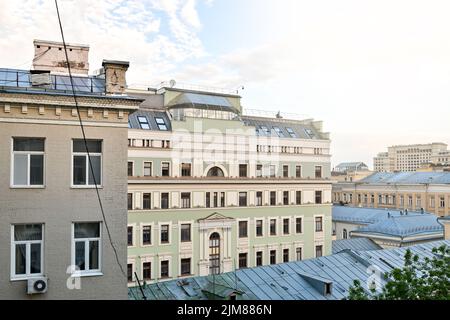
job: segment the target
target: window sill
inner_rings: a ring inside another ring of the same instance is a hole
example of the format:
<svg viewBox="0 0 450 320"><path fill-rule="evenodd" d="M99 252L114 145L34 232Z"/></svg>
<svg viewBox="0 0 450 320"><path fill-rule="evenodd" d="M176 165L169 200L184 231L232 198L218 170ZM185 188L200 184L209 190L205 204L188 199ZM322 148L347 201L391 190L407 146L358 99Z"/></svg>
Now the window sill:
<svg viewBox="0 0 450 320"><path fill-rule="evenodd" d="M47 187L44 185L40 185L24 186L17 186L11 185L10 188L13 189L44 189Z"/></svg>
<svg viewBox="0 0 450 320"><path fill-rule="evenodd" d="M72 278L83 277L90 277L103 276L103 273L101 271L91 272L87 272L75 271L71 276Z"/></svg>
<svg viewBox="0 0 450 320"><path fill-rule="evenodd" d="M26 281L30 279L35 279L40 278L45 276L42 274L33 274L33 275L15 276L10 278L11 283L12 282L19 281Z"/></svg>
<svg viewBox="0 0 450 320"><path fill-rule="evenodd" d="M71 185L71 189L96 189L95 185ZM103 186L102 185L98 185L97 188L99 189L103 189Z"/></svg>

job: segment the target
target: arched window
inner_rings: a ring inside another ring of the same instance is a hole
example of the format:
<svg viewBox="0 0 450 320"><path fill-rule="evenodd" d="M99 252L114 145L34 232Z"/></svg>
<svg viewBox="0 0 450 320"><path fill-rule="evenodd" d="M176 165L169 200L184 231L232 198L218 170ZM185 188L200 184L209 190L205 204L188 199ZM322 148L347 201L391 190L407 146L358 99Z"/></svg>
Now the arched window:
<svg viewBox="0 0 450 320"><path fill-rule="evenodd" d="M217 233L212 233L209 239L209 256L210 266L209 270L210 274L219 274L220 272L220 235Z"/></svg>
<svg viewBox="0 0 450 320"><path fill-rule="evenodd" d="M348 234L346 229L343 229L343 239L347 239L348 238Z"/></svg>
<svg viewBox="0 0 450 320"><path fill-rule="evenodd" d="M208 177L224 177L224 174L223 170L218 167L214 167L210 169L207 174Z"/></svg>

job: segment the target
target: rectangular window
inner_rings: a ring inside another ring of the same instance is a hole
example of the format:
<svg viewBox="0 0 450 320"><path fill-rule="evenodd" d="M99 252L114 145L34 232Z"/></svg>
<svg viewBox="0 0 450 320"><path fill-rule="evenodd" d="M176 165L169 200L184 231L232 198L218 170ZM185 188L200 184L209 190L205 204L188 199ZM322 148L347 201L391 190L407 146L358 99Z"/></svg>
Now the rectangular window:
<svg viewBox="0 0 450 320"><path fill-rule="evenodd" d="M13 225L12 228L11 259L12 263L11 275L12 279L17 278L28 277L43 274L43 224L24 224L22 225Z"/></svg>
<svg viewBox="0 0 450 320"><path fill-rule="evenodd" d="M289 191L283 191L283 205L289 205Z"/></svg>
<svg viewBox="0 0 450 320"><path fill-rule="evenodd" d="M302 232L302 218L296 218L296 232L297 234L301 234Z"/></svg>
<svg viewBox="0 0 450 320"><path fill-rule="evenodd" d="M101 247L101 225L98 221L94 223L74 223L73 226L72 253L73 251L72 260L72 264L77 266L81 273L99 272L101 269L101 257L100 253Z"/></svg>
<svg viewBox="0 0 450 320"><path fill-rule="evenodd" d="M256 192L256 206L262 206L263 204L263 193L261 192Z"/></svg>
<svg viewBox="0 0 450 320"><path fill-rule="evenodd" d="M276 264L276 250L270 250L270 264Z"/></svg>
<svg viewBox="0 0 450 320"><path fill-rule="evenodd" d="M169 227L171 227L167 224L163 224L165 225L161 225L160 236L160 242L163 244L168 244L169 242Z"/></svg>
<svg viewBox="0 0 450 320"><path fill-rule="evenodd" d="M270 172L269 173L270 177L274 178L275 176L276 178L276 166L274 165L270 165L269 170Z"/></svg>
<svg viewBox="0 0 450 320"><path fill-rule="evenodd" d="M143 193L143 209L146 210L150 210L151 208L151 193Z"/></svg>
<svg viewBox="0 0 450 320"><path fill-rule="evenodd" d="M290 232L289 228L290 220L289 218L285 218L284 220L283 218L283 233L284 235L288 235Z"/></svg>
<svg viewBox="0 0 450 320"><path fill-rule="evenodd" d="M133 210L133 195L132 193L128 193L127 196L127 204L128 210Z"/></svg>
<svg viewBox="0 0 450 320"><path fill-rule="evenodd" d="M161 175L164 176L170 176L170 163L168 162L162 162L161 165Z"/></svg>
<svg viewBox="0 0 450 320"><path fill-rule="evenodd" d="M256 266L262 266L263 264L263 252L261 251L257 251L256 254Z"/></svg>
<svg viewBox="0 0 450 320"><path fill-rule="evenodd" d="M169 207L169 193L161 193L161 209L168 209Z"/></svg>
<svg viewBox="0 0 450 320"><path fill-rule="evenodd" d="M283 249L283 262L285 263L289 262L289 249Z"/></svg>
<svg viewBox="0 0 450 320"><path fill-rule="evenodd" d="M13 138L13 153L12 157L13 161L12 167L13 177L12 186L44 186L44 143L45 139L41 138Z"/></svg>
<svg viewBox="0 0 450 320"><path fill-rule="evenodd" d="M322 232L323 230L323 218L321 217L316 217L315 220L315 231L318 232Z"/></svg>
<svg viewBox="0 0 450 320"><path fill-rule="evenodd" d="M275 132L276 132L279 137L284 137L284 133L282 131L279 127L274 126L273 128Z"/></svg>
<svg viewBox="0 0 450 320"><path fill-rule="evenodd" d="M165 120L161 117L155 117L155 120L159 130L163 131L167 131L168 129L167 124L166 126Z"/></svg>
<svg viewBox="0 0 450 320"><path fill-rule="evenodd" d="M293 130L292 128L288 127L286 127L286 130L288 133L292 138L296 138L297 136Z"/></svg>
<svg viewBox="0 0 450 320"><path fill-rule="evenodd" d="M276 236L277 232L276 231L276 219L270 219L270 235L272 236Z"/></svg>
<svg viewBox="0 0 450 320"><path fill-rule="evenodd" d="M301 205L302 203L302 196L301 191L296 191L296 205Z"/></svg>
<svg viewBox="0 0 450 320"><path fill-rule="evenodd" d="M150 126L148 120L146 116L138 116L137 118L140 126L142 130L143 129L148 130L150 129Z"/></svg>
<svg viewBox="0 0 450 320"><path fill-rule="evenodd" d="M300 247L296 248L296 259L297 261L301 261L302 259L302 249L303 248Z"/></svg>
<svg viewBox="0 0 450 320"><path fill-rule="evenodd" d="M422 207L421 202L421 198L422 197L418 196L416 198L416 207L417 209Z"/></svg>
<svg viewBox="0 0 450 320"><path fill-rule="evenodd" d="M191 176L191 163L182 163L181 168L181 176L187 177Z"/></svg>
<svg viewBox="0 0 450 320"><path fill-rule="evenodd" d="M322 178L322 166L315 166L315 178L318 179Z"/></svg>
<svg viewBox="0 0 450 320"><path fill-rule="evenodd" d="M143 280L147 280L145 281L151 280L151 262L145 262L142 264Z"/></svg>
<svg viewBox="0 0 450 320"><path fill-rule="evenodd" d="M242 269L247 268L247 253L239 253L239 269Z"/></svg>
<svg viewBox="0 0 450 320"><path fill-rule="evenodd" d="M440 203L439 201L440 205L440 208L445 208L445 197L440 197Z"/></svg>
<svg viewBox="0 0 450 320"><path fill-rule="evenodd" d="M434 196L432 197L430 197L430 207L433 208L435 207L435 200Z"/></svg>
<svg viewBox="0 0 450 320"><path fill-rule="evenodd" d="M185 259L181 259L180 263L181 269L181 276L186 276L191 275L191 258L183 258Z"/></svg>
<svg viewBox="0 0 450 320"><path fill-rule="evenodd" d="M152 176L152 162L144 162L144 176Z"/></svg>
<svg viewBox="0 0 450 320"><path fill-rule="evenodd" d="M239 192L239 206L247 206L247 192Z"/></svg>
<svg viewBox="0 0 450 320"><path fill-rule="evenodd" d="M181 242L191 242L191 224L181 224Z"/></svg>
<svg viewBox="0 0 450 320"><path fill-rule="evenodd" d="M211 204L211 194L210 192L206 192L205 198L206 198L205 200L206 204L206 208L210 208Z"/></svg>
<svg viewBox="0 0 450 320"><path fill-rule="evenodd" d="M221 206L221 207L225 207L225 192L221 192L220 200Z"/></svg>
<svg viewBox="0 0 450 320"><path fill-rule="evenodd" d="M190 208L191 206L191 194L188 192L185 192L181 193L181 207L184 208Z"/></svg>
<svg viewBox="0 0 450 320"><path fill-rule="evenodd" d="M239 221L238 226L239 224L239 238L247 238L248 236L248 222L246 221Z"/></svg>
<svg viewBox="0 0 450 320"><path fill-rule="evenodd" d="M283 176L284 178L288 178L289 176L289 166L287 165L283 165Z"/></svg>
<svg viewBox="0 0 450 320"><path fill-rule="evenodd" d="M301 178L302 174L301 176L301 167L302 166L298 165L296 167L296 178Z"/></svg>
<svg viewBox="0 0 450 320"><path fill-rule="evenodd" d="M149 225L147 226L143 226L142 229L142 242L144 246L146 245L150 245L152 244L151 239L151 226Z"/></svg>
<svg viewBox="0 0 450 320"><path fill-rule="evenodd" d="M258 237L262 237L263 235L263 220L256 220L256 236Z"/></svg>
<svg viewBox="0 0 450 320"><path fill-rule="evenodd" d="M216 192L214 192L213 197L213 205L216 209L218 206L218 193Z"/></svg>
<svg viewBox="0 0 450 320"><path fill-rule="evenodd" d="M101 173L102 169L102 141L98 140L87 140L87 150L83 139L73 139L73 149L72 153L73 161L72 166L73 164L73 186L90 186L101 185L102 181L102 177ZM88 152L89 150L90 162L89 161ZM93 166L91 171L90 163Z"/></svg>
<svg viewBox="0 0 450 320"><path fill-rule="evenodd" d="M127 172L128 172L128 176L131 177L133 176L134 170L134 163L132 161L128 161Z"/></svg>
<svg viewBox="0 0 450 320"><path fill-rule="evenodd" d="M270 204L271 206L275 206L276 204L276 191L271 191L270 194Z"/></svg>
<svg viewBox="0 0 450 320"><path fill-rule="evenodd" d="M322 191L315 191L315 203L317 204L321 204L322 202Z"/></svg>
<svg viewBox="0 0 450 320"><path fill-rule="evenodd" d="M247 177L248 173L247 172L247 164L240 164L239 167L239 177Z"/></svg>
<svg viewBox="0 0 450 320"><path fill-rule="evenodd" d="M167 260L162 260L160 264L160 272L161 278L168 278L169 276L169 261Z"/></svg>
<svg viewBox="0 0 450 320"><path fill-rule="evenodd" d="M128 282L133 282L133 264L127 264L127 278Z"/></svg>
<svg viewBox="0 0 450 320"><path fill-rule="evenodd" d="M127 229L127 240L128 246L133 246L133 228L132 226L128 226Z"/></svg>
<svg viewBox="0 0 450 320"><path fill-rule="evenodd" d="M321 245L317 245L315 249L315 257L322 257L323 253L323 246Z"/></svg>
<svg viewBox="0 0 450 320"><path fill-rule="evenodd" d="M256 177L262 177L263 175L263 165L257 165L256 170Z"/></svg>

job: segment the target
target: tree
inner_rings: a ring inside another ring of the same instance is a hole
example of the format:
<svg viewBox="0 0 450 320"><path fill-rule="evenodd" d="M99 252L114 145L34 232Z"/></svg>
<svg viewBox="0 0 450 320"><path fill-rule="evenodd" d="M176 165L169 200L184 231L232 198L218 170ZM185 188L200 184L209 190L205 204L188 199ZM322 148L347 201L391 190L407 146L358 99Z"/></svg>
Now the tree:
<svg viewBox="0 0 450 320"><path fill-rule="evenodd" d="M418 255L413 255L410 249L406 250L404 265L402 268L395 268L384 275L387 282L381 292L377 292L373 289L367 290L363 288L358 280L355 280L353 286L350 286L348 300L450 300L450 248L444 244L438 248L433 248L433 257L421 259Z"/></svg>

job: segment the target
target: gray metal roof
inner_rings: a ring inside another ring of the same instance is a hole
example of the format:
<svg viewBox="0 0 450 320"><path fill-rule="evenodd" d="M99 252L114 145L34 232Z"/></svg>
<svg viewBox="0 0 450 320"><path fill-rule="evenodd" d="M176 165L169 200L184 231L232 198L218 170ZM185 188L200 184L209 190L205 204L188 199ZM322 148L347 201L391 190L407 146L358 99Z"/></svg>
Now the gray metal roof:
<svg viewBox="0 0 450 320"><path fill-rule="evenodd" d="M450 184L450 172L408 172L390 173L378 172L380 173L375 173L365 178L358 181L358 184L369 184L373 183L380 184Z"/></svg>
<svg viewBox="0 0 450 320"><path fill-rule="evenodd" d="M289 138L306 139L322 139L321 133L311 125L304 124L299 121L290 121L286 119L267 118L250 116L241 116L242 119L245 124L249 126L254 126L256 129L256 134L260 136L277 137ZM287 130L292 130L294 137L293 135ZM276 130L275 128L279 128L279 133ZM267 128L269 132L265 131L265 128Z"/></svg>
<svg viewBox="0 0 450 320"><path fill-rule="evenodd" d="M362 166L364 167L368 167L367 166L365 163L361 162L345 162L337 165L336 168L341 169L355 168L355 169Z"/></svg>
<svg viewBox="0 0 450 320"><path fill-rule="evenodd" d="M360 207L355 207L334 205L332 208L332 220L335 221L346 222L358 224L370 224L375 223L379 221L387 219L390 217L397 217L402 215L403 210L393 209L372 208ZM426 213L422 214L421 212L409 211L408 214L409 217L413 216L417 216L422 217L427 215L429 216L433 216L435 215Z"/></svg>
<svg viewBox="0 0 450 320"><path fill-rule="evenodd" d="M195 93L189 92L185 92L178 95L178 96L168 103L168 108L188 108L209 109L227 111L238 113L240 112L235 109L231 102L227 98L223 96Z"/></svg>
<svg viewBox="0 0 450 320"><path fill-rule="evenodd" d="M347 297L349 287L353 285L353 280L359 280L363 285L373 273L368 272L368 267L377 268L383 273L391 271L395 267L402 267L404 263L404 254L408 248L422 259L433 257L432 249L444 245L450 246L450 241L437 241L404 248L405 247L387 250L357 251L347 250L340 253L313 259L239 270L214 276L204 276L145 285L143 289L148 300L205 300L209 297L202 289L206 288L211 295L212 283L218 284L221 293L225 292L238 291L237 299L248 300L340 300ZM129 288L129 299L142 299L142 295L138 287ZM327 283L332 285L331 294L325 294L324 287ZM375 281L382 285L386 282L381 278Z"/></svg>
<svg viewBox="0 0 450 320"><path fill-rule="evenodd" d="M160 131L156 122L155 118L158 117L163 118L168 130L164 131L170 131L172 130L170 118L168 116L166 112L162 111L151 110L143 108L129 115L129 124L131 127L131 129L142 129L137 118L142 116L146 118L149 124L150 128L149 130L156 131Z"/></svg>
<svg viewBox="0 0 450 320"><path fill-rule="evenodd" d="M348 239L336 240L332 241L332 253L335 254L345 250L362 251L380 250L382 248L381 247L371 240L367 238L351 238L353 239Z"/></svg>

